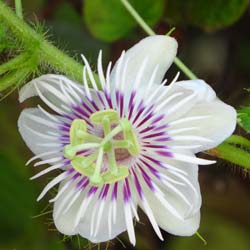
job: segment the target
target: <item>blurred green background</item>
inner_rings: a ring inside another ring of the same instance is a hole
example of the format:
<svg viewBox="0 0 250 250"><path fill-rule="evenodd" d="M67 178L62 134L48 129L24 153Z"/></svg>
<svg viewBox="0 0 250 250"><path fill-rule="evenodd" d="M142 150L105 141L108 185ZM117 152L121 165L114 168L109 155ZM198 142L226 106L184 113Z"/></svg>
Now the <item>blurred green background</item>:
<svg viewBox="0 0 250 250"><path fill-rule="evenodd" d="M179 41L179 56L198 76L206 80L217 92L219 97L226 102L238 108L244 105L250 105L250 95L244 88L250 88L250 8L248 0L132 0L130 1L147 22L151 25L158 34L164 34L175 25L176 29L172 35ZM16 90L0 103L0 250L65 250L90 249L88 242L77 237L71 239L65 238L56 231L51 218L51 207L47 206L47 199L37 203L36 198L49 177L44 177L35 182L28 179L36 172L32 167L26 167L25 163L32 155L21 139L16 126L19 113L27 104L19 104ZM136 249L141 250L163 249L176 250L250 250L250 179L249 174L241 170L236 166L219 161L216 166L200 167L200 181L203 199L201 226L199 232L207 240L207 246L196 236L186 238L176 237L164 233L164 243L158 240L145 216L141 213L142 223L136 225L136 232L137 242ZM127 49L146 35L137 25L118 0L23 0L24 14L26 20L43 23L44 30L49 30L49 36L54 43L74 57L79 59L80 53L84 53L95 68L99 48L103 50L105 62L110 60L115 61L123 49ZM133 249L129 243L125 233L109 244L108 249ZM0 63L6 61L11 44L7 43L1 35L2 26L0 23ZM170 78L179 70L173 65L167 76ZM3 1L9 4L13 6L13 1ZM239 135L244 131L238 130ZM106 249L104 243L101 248ZM49 72L50 68L44 71Z"/></svg>

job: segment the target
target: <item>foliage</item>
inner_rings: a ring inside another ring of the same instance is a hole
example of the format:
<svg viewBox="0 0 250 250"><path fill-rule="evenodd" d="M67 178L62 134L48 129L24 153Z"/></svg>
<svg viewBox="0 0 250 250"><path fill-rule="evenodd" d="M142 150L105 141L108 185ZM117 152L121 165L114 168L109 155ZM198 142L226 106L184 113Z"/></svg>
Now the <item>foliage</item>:
<svg viewBox="0 0 250 250"><path fill-rule="evenodd" d="M194 0L170 0L166 1L162 0L150 0L142 1L130 0L129 2L149 25L154 25L162 18L165 9L164 17L171 23L175 25L191 25L202 28L206 30L215 30L224 28L236 22L242 15L249 5L249 0L216 0L212 1ZM137 25L129 13L123 7L120 0L84 0L84 20L89 30L97 38L109 42L128 36Z"/></svg>
<svg viewBox="0 0 250 250"><path fill-rule="evenodd" d="M250 107L244 107L239 110L238 111L238 123L246 132L250 133Z"/></svg>
<svg viewBox="0 0 250 250"><path fill-rule="evenodd" d="M192 25L202 28L206 30L215 30L219 29L224 28L236 22L242 15L247 8L249 4L249 0L215 0L211 1L197 0L168 0L166 8L166 18L174 24L177 25L177 24Z"/></svg>
<svg viewBox="0 0 250 250"><path fill-rule="evenodd" d="M128 35L137 25L134 20L121 3L120 0L84 0L84 20L87 26L93 35L98 38L102 40L110 42L119 39ZM146 0L142 1L133 0L129 1L147 23L153 25L159 21L163 14L165 2L164 0Z"/></svg>

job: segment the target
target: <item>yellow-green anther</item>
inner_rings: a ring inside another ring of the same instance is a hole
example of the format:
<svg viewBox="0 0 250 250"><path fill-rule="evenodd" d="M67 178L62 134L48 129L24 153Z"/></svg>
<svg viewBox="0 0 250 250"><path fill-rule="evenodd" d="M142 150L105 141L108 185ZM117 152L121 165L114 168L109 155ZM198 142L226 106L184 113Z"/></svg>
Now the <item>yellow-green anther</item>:
<svg viewBox="0 0 250 250"><path fill-rule="evenodd" d="M116 175L114 175L109 171L104 174L103 173L103 177L104 183L106 183L110 184L121 180L126 178L129 175L129 171L127 166L118 166L118 171Z"/></svg>
<svg viewBox="0 0 250 250"><path fill-rule="evenodd" d="M72 123L70 129L70 144L74 146L80 144L81 144L85 141L84 140L82 137L82 133L80 132L86 132L87 130L87 126L85 121L80 119L75 119Z"/></svg>
<svg viewBox="0 0 250 250"><path fill-rule="evenodd" d="M75 170L83 175L90 177L94 174L95 166L95 165L93 162L92 164L87 166L83 166L86 159L85 158L87 157L82 156L78 156L74 158L71 162L71 163Z"/></svg>
<svg viewBox="0 0 250 250"><path fill-rule="evenodd" d="M132 130L125 132L124 135L124 139L130 142L130 146L127 148L129 152L132 156L137 156L140 152L140 147L139 143L135 134Z"/></svg>
<svg viewBox="0 0 250 250"><path fill-rule="evenodd" d="M94 142L99 143L103 140L102 139L94 135L90 134L86 132L82 132L81 130L81 133L80 133L82 137L84 140L84 141L89 142Z"/></svg>
<svg viewBox="0 0 250 250"><path fill-rule="evenodd" d="M76 153L76 152L73 147L69 144L70 145L66 145L64 148L64 157L71 160L72 159L75 157Z"/></svg>
<svg viewBox="0 0 250 250"><path fill-rule="evenodd" d="M127 132L132 130L132 127L129 121L127 120L129 119L124 118L122 119L121 119L119 123L122 128L123 132Z"/></svg>
<svg viewBox="0 0 250 250"><path fill-rule="evenodd" d="M99 152L96 152L88 156L87 157L83 156L81 164L83 168L87 168L88 167L93 166L94 161L97 159L98 153Z"/></svg>
<svg viewBox="0 0 250 250"><path fill-rule="evenodd" d="M108 119L110 123L115 123L119 121L119 117L117 112L115 110L109 109L107 110L99 111L95 113L90 116L90 121L95 124L102 124L104 118Z"/></svg>

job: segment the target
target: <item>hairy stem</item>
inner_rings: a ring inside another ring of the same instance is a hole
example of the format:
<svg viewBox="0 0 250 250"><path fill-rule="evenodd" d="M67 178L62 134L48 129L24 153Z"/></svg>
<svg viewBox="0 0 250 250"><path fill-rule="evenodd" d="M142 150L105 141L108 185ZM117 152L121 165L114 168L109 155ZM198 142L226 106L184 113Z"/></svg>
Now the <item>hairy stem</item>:
<svg viewBox="0 0 250 250"><path fill-rule="evenodd" d="M0 66L0 75L6 73L7 71L11 71L11 70L19 68L21 64L23 65L29 58L29 54L27 53L20 53L22 54L18 55L12 59L5 63L1 65Z"/></svg>
<svg viewBox="0 0 250 250"><path fill-rule="evenodd" d="M224 142L217 147L206 152L209 154L216 157L221 158L230 162L238 165L242 167L247 170L250 170L250 153L247 151L239 147L235 147L234 145L229 144L226 142Z"/></svg>
<svg viewBox="0 0 250 250"><path fill-rule="evenodd" d="M0 1L0 21L8 26L16 36L23 44L25 48L30 49L30 47L35 47L37 50L41 61L45 62L54 68L55 70L71 77L78 81L82 81L82 72L83 66L72 58L61 51L54 46L49 42L45 40L43 36L39 34L35 31L26 23L18 17L15 14L7 5Z"/></svg>

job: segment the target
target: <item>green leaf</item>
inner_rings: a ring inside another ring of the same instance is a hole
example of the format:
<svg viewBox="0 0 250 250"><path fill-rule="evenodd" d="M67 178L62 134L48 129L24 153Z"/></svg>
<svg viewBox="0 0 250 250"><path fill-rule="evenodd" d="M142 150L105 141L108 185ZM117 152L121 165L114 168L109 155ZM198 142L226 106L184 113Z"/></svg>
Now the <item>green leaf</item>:
<svg viewBox="0 0 250 250"><path fill-rule="evenodd" d="M211 1L197 0L168 0L166 8L166 18L174 24L190 24L202 28L206 30L215 30L223 28L231 25L237 21L242 15L248 6L250 0L215 0Z"/></svg>
<svg viewBox="0 0 250 250"><path fill-rule="evenodd" d="M128 12L119 0L84 0L84 20L88 28L93 35L98 38L105 41L110 42L124 37L132 31L137 25L135 21ZM162 17L164 9L165 4L165 0L146 0L142 1L130 0L130 2L142 17L149 25L154 25Z"/></svg>
<svg viewBox="0 0 250 250"><path fill-rule="evenodd" d="M250 131L250 107L244 107L239 110L238 111L238 123L245 131L249 133Z"/></svg>
<svg viewBox="0 0 250 250"><path fill-rule="evenodd" d="M61 4L56 9L54 15L54 19L57 19L70 22L71 23L80 23L81 19L80 15L76 12L72 5L66 2Z"/></svg>

